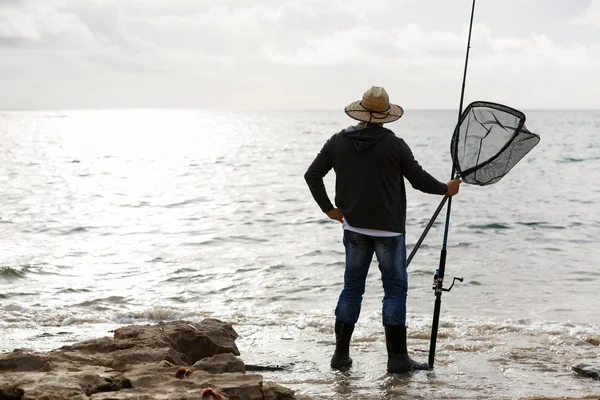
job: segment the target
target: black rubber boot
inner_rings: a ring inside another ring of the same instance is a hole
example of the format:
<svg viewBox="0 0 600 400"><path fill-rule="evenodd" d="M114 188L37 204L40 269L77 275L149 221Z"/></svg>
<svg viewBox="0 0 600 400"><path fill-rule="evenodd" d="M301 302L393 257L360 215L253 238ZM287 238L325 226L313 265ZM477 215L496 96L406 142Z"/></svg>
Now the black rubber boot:
<svg viewBox="0 0 600 400"><path fill-rule="evenodd" d="M336 344L336 348L331 359L331 368L341 370L348 369L352 364L352 360L349 355L349 347L351 338L355 325L336 321L335 328Z"/></svg>
<svg viewBox="0 0 600 400"><path fill-rule="evenodd" d="M407 345L407 330L405 326L391 326L385 326L386 345L388 354L387 372L392 373L401 373L413 370L430 370L428 363L419 363L413 360L408 356Z"/></svg>

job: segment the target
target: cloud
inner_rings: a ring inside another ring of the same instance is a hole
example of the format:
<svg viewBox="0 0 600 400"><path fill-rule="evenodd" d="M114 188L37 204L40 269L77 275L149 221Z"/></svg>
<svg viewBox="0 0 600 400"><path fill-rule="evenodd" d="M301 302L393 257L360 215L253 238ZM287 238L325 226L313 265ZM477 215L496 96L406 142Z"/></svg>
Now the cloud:
<svg viewBox="0 0 600 400"><path fill-rule="evenodd" d="M585 25L600 26L600 0L589 0L589 4L583 13L572 20L573 23L577 25Z"/></svg>
<svg viewBox="0 0 600 400"><path fill-rule="evenodd" d="M368 26L359 26L343 31L337 31L325 36L308 36L295 48L288 46L285 42L271 40L264 43L262 49L265 59L277 64L314 65L333 65L345 62L369 62L369 57L374 54L385 57L397 54L401 49L394 38L386 33Z"/></svg>
<svg viewBox="0 0 600 400"><path fill-rule="evenodd" d="M86 59L99 65L108 68L121 72L130 74L158 74L167 72L163 69L159 68L155 68L151 66L145 66L144 64L130 61L125 58L110 56L99 54L86 56Z"/></svg>
<svg viewBox="0 0 600 400"><path fill-rule="evenodd" d="M85 25L86 29L93 35L98 42L104 45L113 45L119 47L129 47L129 41L121 31L119 9L113 3L85 5L79 4L74 4L59 8L62 13L72 15L80 22Z"/></svg>
<svg viewBox="0 0 600 400"><path fill-rule="evenodd" d="M288 108L325 107L343 103L372 84L381 84L404 97L407 107L432 108L453 107L462 81L470 7L470 1L452 2L431 0L428 4L414 0L370 0L367 7L363 0L170 0L0 0L0 47L11 60L0 64L0 84L12 86L13 97L0 97L0 107L11 102L20 85L32 85L39 99L59 97L77 104L83 88L107 105L113 95L116 103L134 106L141 104L237 107L251 104L260 108L280 107L284 103ZM600 69L600 49L583 35L565 40L558 24L537 25L535 20L517 30L512 25L490 20L500 5L492 1L480 1L474 31L468 77L468 93L474 96L544 106L562 103L568 93L570 104L600 104L593 94L600 89L596 71ZM600 1L594 0L576 22L591 24ZM545 3L532 0L527 7L543 7ZM95 97L86 95L86 104L93 104ZM56 85L42 84L49 76ZM71 88L69 93L60 93L59 87ZM27 103L27 97L19 96L22 105ZM552 22L561 16L552 15ZM147 96L150 87L154 96Z"/></svg>
<svg viewBox="0 0 600 400"><path fill-rule="evenodd" d="M64 3L55 1L42 2L38 1L24 1L20 7L16 7L17 2L9 3L13 6L6 6L5 2L0 9L0 38L11 39L13 41L5 41L5 45L16 47L25 47L31 49L44 49L65 50L82 49L91 46L94 39L89 29L75 16L63 12L58 8Z"/></svg>
<svg viewBox="0 0 600 400"><path fill-rule="evenodd" d="M152 45L132 34L121 24L120 11L112 1L93 1L86 3L64 0L37 1L32 0L22 3L17 7L18 2L4 3L0 10L0 46L19 48L38 51L45 55L50 50L52 54L68 56L75 62L83 66L87 62L94 62L101 66L125 73L158 73L160 68L147 67L131 58L131 54L139 54L145 51L150 53L155 50Z"/></svg>
<svg viewBox="0 0 600 400"><path fill-rule="evenodd" d="M40 39L40 33L34 20L24 13L18 10L8 9L0 10L0 38L9 39L20 40L24 42L34 42Z"/></svg>

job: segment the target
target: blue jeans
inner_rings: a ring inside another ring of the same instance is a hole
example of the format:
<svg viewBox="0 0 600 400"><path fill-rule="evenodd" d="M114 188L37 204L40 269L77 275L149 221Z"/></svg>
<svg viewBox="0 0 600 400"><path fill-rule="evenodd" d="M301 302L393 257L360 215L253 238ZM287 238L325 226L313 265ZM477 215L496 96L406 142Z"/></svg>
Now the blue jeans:
<svg viewBox="0 0 600 400"><path fill-rule="evenodd" d="M356 323L359 317L363 295L365 291L366 278L374 252L376 254L380 269L384 292L382 315L384 326L393 325L406 326L406 301L408 289L408 279L406 257L405 234L393 237L379 237L369 236L350 231L344 230L343 242L345 247L346 263L344 278L344 287L340 295L335 312L336 321L352 324Z"/></svg>

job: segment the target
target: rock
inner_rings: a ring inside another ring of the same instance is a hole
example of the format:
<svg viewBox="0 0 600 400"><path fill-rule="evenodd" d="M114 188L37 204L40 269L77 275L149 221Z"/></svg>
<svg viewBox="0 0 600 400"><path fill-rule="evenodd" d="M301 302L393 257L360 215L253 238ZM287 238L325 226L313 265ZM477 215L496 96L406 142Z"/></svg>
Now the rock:
<svg viewBox="0 0 600 400"><path fill-rule="evenodd" d="M585 338L585 340L586 342L595 346L600 346L600 337L594 336L589 336Z"/></svg>
<svg viewBox="0 0 600 400"><path fill-rule="evenodd" d="M42 399L46 400L63 399L101 400L173 398L182 399L199 399L203 389L208 388L230 400L295 400L293 391L272 383L264 382L262 376L255 374L246 374L243 361L237 357L239 353L235 341L237 334L230 325L214 319L206 319L199 323L180 321L140 326L129 326L115 330L113 338L103 338L86 341L45 353L38 353L21 349L0 355L0 399L19 400ZM179 370L186 372L177 378L174 373Z"/></svg>
<svg viewBox="0 0 600 400"><path fill-rule="evenodd" d="M597 380L600 380L600 365L584 364L577 364L579 365L572 366L572 370L579 375L585 377Z"/></svg>
<svg viewBox="0 0 600 400"><path fill-rule="evenodd" d="M264 396L264 400L288 400L295 399L293 391L281 386L274 383L265 382L263 386Z"/></svg>
<svg viewBox="0 0 600 400"><path fill-rule="evenodd" d="M5 387L7 388L0 389L0 399L5 400L20 400L24 394L24 392L22 389L14 387Z"/></svg>
<svg viewBox="0 0 600 400"><path fill-rule="evenodd" d="M205 358L197 362L193 366L193 368L199 370L204 370L213 373L238 372L245 373L245 366L242 360L241 360L230 353L228 354L220 354L210 357Z"/></svg>
<svg viewBox="0 0 600 400"><path fill-rule="evenodd" d="M54 357L46 355L40 355L25 349L16 349L12 352L0 356L0 372L5 371L21 372L32 371L48 371L52 369L52 362L58 360Z"/></svg>
<svg viewBox="0 0 600 400"><path fill-rule="evenodd" d="M70 346L66 346L60 349L66 356L75 361L80 359L93 360L96 364L118 368L128 364L135 363L166 360L179 365L191 365L203 358L218 354L227 353L240 354L235 342L237 334L231 326L214 319L204 319L201 324L179 321L154 325L139 325L129 326L118 329L114 332L114 339L108 338L95 339Z"/></svg>

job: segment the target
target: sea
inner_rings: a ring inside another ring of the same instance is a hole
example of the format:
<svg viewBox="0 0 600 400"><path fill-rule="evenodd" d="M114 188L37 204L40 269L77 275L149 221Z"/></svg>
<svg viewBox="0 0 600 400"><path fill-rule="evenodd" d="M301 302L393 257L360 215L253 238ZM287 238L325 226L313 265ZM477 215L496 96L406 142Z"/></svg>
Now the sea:
<svg viewBox="0 0 600 400"><path fill-rule="evenodd" d="M465 279L443 294L434 370L395 375L386 373L386 349L381 317L383 291L376 259L371 265L360 318L351 343L352 368L345 372L333 371L328 364L334 348L334 307L343 284L344 256L341 224L326 218L314 201L302 176L328 137L353 123L341 110L297 111L181 110L177 109L125 110L0 111L0 353L25 348L43 352L83 340L112 335L112 330L126 325L215 318L232 324L240 337L236 340L245 364L274 367L262 373L264 378L295 390L297 394L326 399L515 399L548 396L591 397L600 395L600 382L575 375L572 365L596 362L600 353L600 111L525 111L527 129L540 135L542 141L499 182L489 186L464 185L453 200L448 235L446 288L455 276ZM428 356L434 303L433 276L439 262L446 211L438 218L409 266L408 328L410 357L425 362ZM420 164L437 179L446 182L451 176L450 142L458 112L407 110L404 117L388 126L408 143ZM410 252L443 197L420 193L407 184L407 245ZM334 171L324 178L329 194L334 199Z"/></svg>

